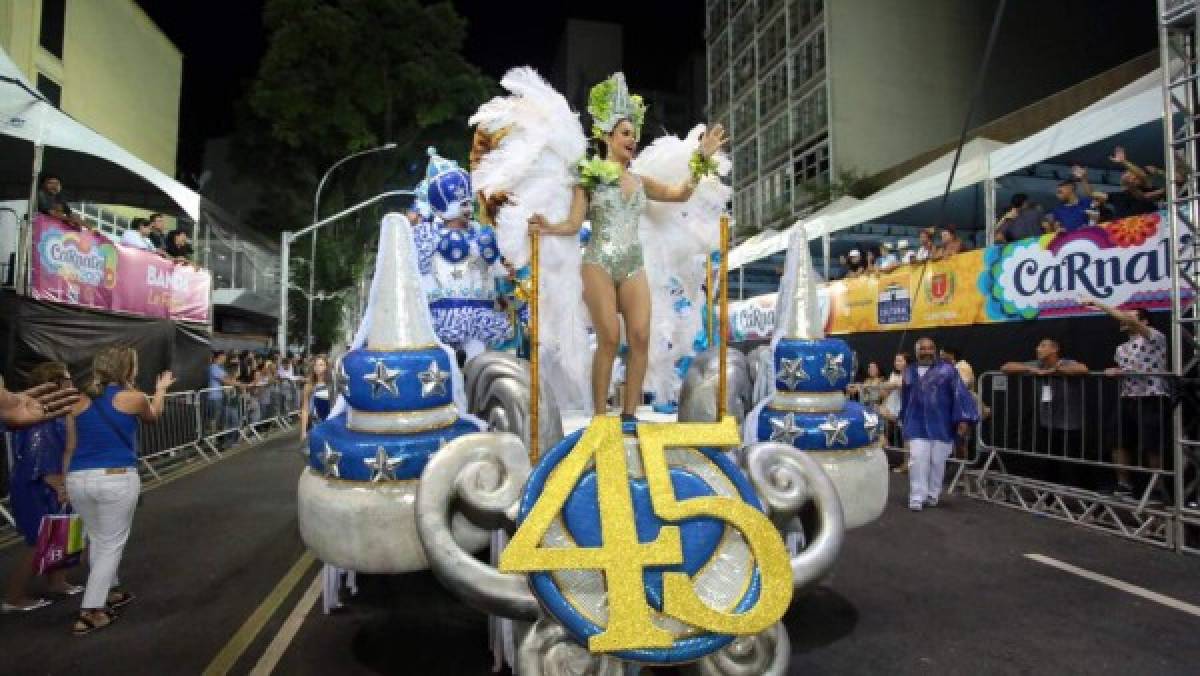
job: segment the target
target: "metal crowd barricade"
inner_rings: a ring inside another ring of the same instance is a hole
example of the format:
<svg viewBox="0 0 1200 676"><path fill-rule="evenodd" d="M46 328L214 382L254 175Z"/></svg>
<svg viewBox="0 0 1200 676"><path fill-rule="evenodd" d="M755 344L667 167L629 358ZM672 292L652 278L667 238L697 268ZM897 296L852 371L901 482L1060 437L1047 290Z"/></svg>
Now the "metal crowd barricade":
<svg viewBox="0 0 1200 676"><path fill-rule="evenodd" d="M205 461L211 461L200 445L199 421L196 415L196 392L187 391L166 394L163 410L155 424L141 425L139 437L139 460L150 474L156 479L161 479L161 471L167 465L175 463L191 463L197 456Z"/></svg>
<svg viewBox="0 0 1200 676"><path fill-rule="evenodd" d="M1174 405L1168 374L1128 374L1112 377L1099 372L1079 376L1043 375L1006 375L997 371L981 374L978 388L983 406L991 414L980 423L977 449L982 462L966 471L951 488L965 495L1160 546L1177 548L1175 524L1188 501L1196 499L1194 480L1183 495L1171 495L1176 466L1171 418ZM1122 396L1122 379L1137 379L1143 385L1153 378L1169 396ZM1119 490L1122 485L1132 488L1130 492Z"/></svg>

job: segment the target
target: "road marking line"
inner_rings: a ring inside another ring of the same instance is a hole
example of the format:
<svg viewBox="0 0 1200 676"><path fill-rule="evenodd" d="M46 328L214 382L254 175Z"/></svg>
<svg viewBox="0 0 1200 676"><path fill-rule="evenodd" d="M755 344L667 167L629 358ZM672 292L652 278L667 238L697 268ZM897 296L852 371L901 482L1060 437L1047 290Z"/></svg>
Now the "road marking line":
<svg viewBox="0 0 1200 676"><path fill-rule="evenodd" d="M229 672L297 585L315 561L315 556L307 549L232 637L203 672L203 676L223 676Z"/></svg>
<svg viewBox="0 0 1200 676"><path fill-rule="evenodd" d="M1026 553L1025 557L1036 562L1106 585L1125 592L1195 616L1200 618L1200 607L1144 588L1130 583L1086 570L1040 554Z"/></svg>
<svg viewBox="0 0 1200 676"><path fill-rule="evenodd" d="M310 585L288 617L251 672L251 676L269 676L273 671L293 640L314 606L322 590L322 572L319 568Z"/></svg>

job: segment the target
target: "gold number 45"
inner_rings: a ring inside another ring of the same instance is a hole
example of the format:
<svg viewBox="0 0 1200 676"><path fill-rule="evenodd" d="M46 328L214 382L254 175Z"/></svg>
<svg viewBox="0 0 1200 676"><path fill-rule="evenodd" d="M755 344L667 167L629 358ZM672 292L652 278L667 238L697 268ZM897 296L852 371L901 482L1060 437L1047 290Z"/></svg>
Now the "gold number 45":
<svg viewBox="0 0 1200 676"><path fill-rule="evenodd" d="M505 572L538 572L560 570L599 570L605 573L610 616L605 630L589 639L589 651L598 652L671 647L675 636L653 624L643 584L643 571L645 567L680 564L683 556L678 526L663 526L655 540L644 544L638 541L620 420L612 416L596 417L575 446L549 476L541 496L500 557L499 568ZM743 613L729 613L708 607L697 595L687 574L679 571L663 575L663 613L693 626L713 632L744 635L761 632L784 616L793 592L790 561L778 532L764 514L742 501L725 497L700 497L677 501L671 483L665 453L666 446L730 447L739 444L736 422L730 417L718 423L638 424L638 439L653 509L667 523L700 517L721 519L742 533L760 570L761 589L756 606ZM594 456L596 468L603 546L543 548L540 542Z"/></svg>

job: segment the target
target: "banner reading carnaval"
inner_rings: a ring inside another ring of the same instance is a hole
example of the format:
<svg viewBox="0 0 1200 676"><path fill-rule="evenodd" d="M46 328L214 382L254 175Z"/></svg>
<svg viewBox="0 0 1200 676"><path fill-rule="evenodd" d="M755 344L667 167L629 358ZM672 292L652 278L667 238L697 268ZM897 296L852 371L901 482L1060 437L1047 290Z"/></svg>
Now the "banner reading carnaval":
<svg viewBox="0 0 1200 676"><path fill-rule="evenodd" d="M1171 268L1169 234L1164 213L1127 218L1061 235L1049 235L964 253L942 261L903 266L891 272L822 284L818 292L827 331L830 335L1053 318L1093 313L1079 302L1087 298L1127 309L1167 310L1171 305L1170 286ZM769 339L775 323L775 294L767 294L731 304L731 329L734 341ZM1182 256L1195 257L1199 249L1193 242Z"/></svg>
<svg viewBox="0 0 1200 676"><path fill-rule="evenodd" d="M40 214L33 221L32 296L37 299L111 312L182 321L206 323L210 322L210 302L211 277L209 272L178 264L152 253L114 244L102 235L82 231Z"/></svg>

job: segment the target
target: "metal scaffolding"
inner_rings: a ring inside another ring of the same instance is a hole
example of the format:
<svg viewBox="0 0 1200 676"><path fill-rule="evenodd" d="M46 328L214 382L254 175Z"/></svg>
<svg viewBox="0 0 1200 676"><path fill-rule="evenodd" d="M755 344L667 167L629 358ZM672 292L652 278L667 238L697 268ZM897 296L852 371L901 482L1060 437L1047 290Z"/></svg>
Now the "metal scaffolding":
<svg viewBox="0 0 1200 676"><path fill-rule="evenodd" d="M1167 173L1168 215L1175 261L1172 267L1172 369L1176 378L1178 398L1174 413L1174 507L1176 513L1174 539L1177 549L1200 553L1194 536L1200 524L1200 511L1195 508L1197 483L1186 470L1185 459L1194 467L1200 466L1200 434L1197 430L1198 394L1200 387L1200 315L1197 311L1197 298L1200 294L1200 175L1197 171L1200 154L1200 71L1197 60L1200 37L1200 2L1196 0L1158 0L1161 63L1163 76L1164 113L1164 154Z"/></svg>

